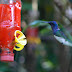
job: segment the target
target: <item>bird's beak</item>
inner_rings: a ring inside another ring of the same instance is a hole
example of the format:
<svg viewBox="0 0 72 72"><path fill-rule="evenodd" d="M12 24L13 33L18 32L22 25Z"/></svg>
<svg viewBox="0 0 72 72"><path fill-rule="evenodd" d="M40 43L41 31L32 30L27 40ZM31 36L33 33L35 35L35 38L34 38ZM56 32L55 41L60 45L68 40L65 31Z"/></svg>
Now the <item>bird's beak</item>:
<svg viewBox="0 0 72 72"><path fill-rule="evenodd" d="M48 21L49 25L51 22L52 21Z"/></svg>

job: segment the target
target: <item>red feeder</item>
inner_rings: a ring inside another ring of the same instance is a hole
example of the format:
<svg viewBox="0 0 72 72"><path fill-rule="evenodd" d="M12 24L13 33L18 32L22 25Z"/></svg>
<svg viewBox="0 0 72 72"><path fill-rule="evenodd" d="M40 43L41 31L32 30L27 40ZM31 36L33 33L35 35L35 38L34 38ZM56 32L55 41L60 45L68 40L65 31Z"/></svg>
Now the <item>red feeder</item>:
<svg viewBox="0 0 72 72"><path fill-rule="evenodd" d="M21 26L20 28L21 22L21 1L19 0L0 0L0 47L2 50L1 57L1 61L14 61L14 58L13 49L15 45L13 42L14 40L14 32L17 30L21 30Z"/></svg>

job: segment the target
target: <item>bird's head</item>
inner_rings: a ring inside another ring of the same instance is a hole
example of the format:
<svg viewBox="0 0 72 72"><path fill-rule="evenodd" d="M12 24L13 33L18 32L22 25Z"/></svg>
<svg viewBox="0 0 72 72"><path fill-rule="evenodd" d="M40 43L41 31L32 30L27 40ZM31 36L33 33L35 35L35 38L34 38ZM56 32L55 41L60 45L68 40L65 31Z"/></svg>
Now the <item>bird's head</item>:
<svg viewBox="0 0 72 72"><path fill-rule="evenodd" d="M56 21L49 21L48 23L51 25L52 29L54 29L52 28L58 29L58 25Z"/></svg>
<svg viewBox="0 0 72 72"><path fill-rule="evenodd" d="M59 29L58 26L57 22L55 21L49 21L48 23L51 25L53 32L57 31Z"/></svg>

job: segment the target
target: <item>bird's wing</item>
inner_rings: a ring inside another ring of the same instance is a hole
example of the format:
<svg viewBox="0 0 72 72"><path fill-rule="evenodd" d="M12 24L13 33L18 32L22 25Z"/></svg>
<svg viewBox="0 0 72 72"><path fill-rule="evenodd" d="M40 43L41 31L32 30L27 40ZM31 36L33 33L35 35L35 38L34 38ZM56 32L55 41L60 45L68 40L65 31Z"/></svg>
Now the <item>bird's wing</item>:
<svg viewBox="0 0 72 72"><path fill-rule="evenodd" d="M60 30L58 30L55 34L56 36L61 37L67 39L66 35Z"/></svg>
<svg viewBox="0 0 72 72"><path fill-rule="evenodd" d="M58 30L54 36L59 42L63 44L68 46L72 46L72 41L69 40L63 32L59 30L59 32Z"/></svg>

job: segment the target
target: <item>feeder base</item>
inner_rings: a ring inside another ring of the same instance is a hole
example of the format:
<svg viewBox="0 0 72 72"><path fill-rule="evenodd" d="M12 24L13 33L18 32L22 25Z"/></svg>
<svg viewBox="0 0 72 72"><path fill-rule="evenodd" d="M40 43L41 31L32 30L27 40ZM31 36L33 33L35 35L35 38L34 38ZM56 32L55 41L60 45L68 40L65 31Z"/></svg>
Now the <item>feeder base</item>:
<svg viewBox="0 0 72 72"><path fill-rule="evenodd" d="M13 62L14 60L14 54L12 53L7 53L3 52L1 55L1 61L6 62Z"/></svg>

